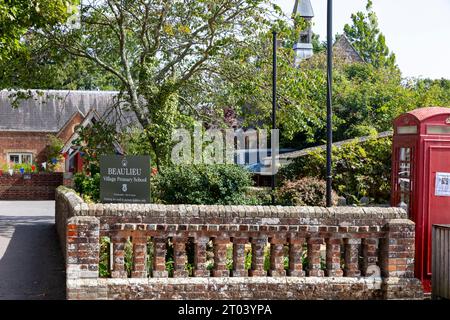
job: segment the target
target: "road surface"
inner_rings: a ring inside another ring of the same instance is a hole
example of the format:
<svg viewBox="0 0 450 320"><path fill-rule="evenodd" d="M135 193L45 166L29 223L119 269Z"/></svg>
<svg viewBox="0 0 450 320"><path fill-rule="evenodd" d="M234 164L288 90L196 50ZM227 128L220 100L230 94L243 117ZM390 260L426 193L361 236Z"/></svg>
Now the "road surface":
<svg viewBox="0 0 450 320"><path fill-rule="evenodd" d="M0 299L18 299L22 300L37 299L65 299L65 283L64 264L54 224L54 201L0 201Z"/></svg>

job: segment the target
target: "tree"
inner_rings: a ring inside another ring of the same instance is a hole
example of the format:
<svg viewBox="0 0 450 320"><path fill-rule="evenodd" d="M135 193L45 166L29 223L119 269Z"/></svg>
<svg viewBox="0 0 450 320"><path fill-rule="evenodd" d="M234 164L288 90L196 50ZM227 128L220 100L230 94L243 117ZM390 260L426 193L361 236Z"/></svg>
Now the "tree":
<svg viewBox="0 0 450 320"><path fill-rule="evenodd" d="M407 86L414 94L417 107L424 107L437 106L450 107L450 80L446 79L439 79L435 80L429 79L411 79Z"/></svg>
<svg viewBox="0 0 450 320"><path fill-rule="evenodd" d="M374 130L380 132L392 129L392 120L403 112L415 108L415 101L414 96L408 89L403 86L400 71L395 68L385 67L381 67L377 68L370 64L351 64L343 67L342 71L336 73L334 104L336 115L340 120L337 127L335 137L339 140L368 135Z"/></svg>
<svg viewBox="0 0 450 320"><path fill-rule="evenodd" d="M168 161L171 145L171 134L175 126L192 127L194 119L201 120L208 126L225 126L224 111L232 109L243 127L269 128L271 123L272 30L276 29L284 45L278 48L278 110L277 125L281 130L281 139L285 146L300 148L320 144L325 139L326 57L323 44L314 36L316 54L311 59L302 62L300 68L295 67L293 47L297 40L299 31L307 26L298 16L292 28L292 20L281 14L280 10L265 7L266 0L187 0L183 2L176 0L131 1L123 0L85 0L79 13L81 21L79 29L69 28L62 22L33 29L22 37L22 44L27 48L7 61L0 61L0 88L14 87L50 89L112 89L121 91L120 97L128 102L123 107L134 111L141 132L133 137L137 145L149 144L159 165ZM353 42L362 44L359 49L369 64L348 64L335 57L334 74L335 138L339 140L390 129L392 118L403 112L425 104L448 105L448 82L415 81L403 86L399 69L393 66L395 58L386 47L379 56L380 43L384 42L369 0L367 13L353 14L354 25L346 29L354 33ZM146 148L131 148L133 152L151 152Z"/></svg>
<svg viewBox="0 0 450 320"><path fill-rule="evenodd" d="M277 91L278 95L277 126L280 130L282 140L290 142L297 134L301 134L301 145L314 142L317 130L323 127L326 114L322 106L326 98L326 72L318 68L296 67L294 63L295 52L291 49L298 40L298 33L305 24L297 24L300 29L294 29L288 20L280 19L272 27L277 30L281 45L277 48L278 64ZM234 54L243 57L238 69L234 66L229 66L230 70L239 70L238 76L240 80L230 84L226 91L226 96L231 105L240 106L236 111L243 127L264 128L271 129L272 94L272 30L260 34L254 42L252 47L246 52L240 49L235 49ZM236 73L229 72L229 76L236 76Z"/></svg>
<svg viewBox="0 0 450 320"><path fill-rule="evenodd" d="M366 62L371 64L376 67L387 66L395 67L395 54L390 52L389 48L387 46L385 36L380 31L378 24L378 19L376 14L373 10L372 1L368 0L366 7L366 13L362 12L358 12L351 15L353 25L346 24L344 27L344 32L347 37Z"/></svg>
<svg viewBox="0 0 450 320"><path fill-rule="evenodd" d="M232 47L248 47L252 38L268 26L266 0L225 0L221 1L209 0L196 1L192 0L181 1L173 0L147 1L115 0L84 1L80 11L81 25L79 29L72 29L62 26L42 28L42 34L52 45L65 51L73 56L86 59L105 72L113 76L118 80L122 93L147 135L148 140L157 155L158 165L162 162L166 162L170 147L171 132L175 125L188 121L183 114L183 110L198 111L189 97L181 94L189 88L200 92L202 83L198 79L203 79L203 83L220 72L222 66L227 60L239 58L229 55Z"/></svg>
<svg viewBox="0 0 450 320"><path fill-rule="evenodd" d="M334 134L336 141L370 134L377 131L390 130L392 119L414 105L414 95L403 86L399 69L384 66L378 68L366 63L347 63L343 57L336 55L334 59L334 95L333 99L334 111ZM326 109L322 106L326 105L326 52L319 52L309 59L302 62L299 68L293 64L294 54L288 42L295 40L295 35L289 26L279 26L279 37L288 44L278 49L278 97L277 126L281 132L281 142L283 147L301 148L321 144L326 140ZM244 125L254 127L271 126L271 79L272 73L271 60L272 56L271 41L272 34L269 32L262 36L256 50L257 54L254 63L242 64L241 71L248 75L228 91L236 95L237 105L245 105L239 117L244 120Z"/></svg>
<svg viewBox="0 0 450 320"><path fill-rule="evenodd" d="M65 90L117 90L120 86L118 80L111 75L102 71L91 62L85 59L78 57L73 57L63 50L50 46L47 41L43 41L33 33L28 33L24 38L21 50L17 50L7 59L0 60L0 89L31 89L38 88L44 90L48 89Z"/></svg>
<svg viewBox="0 0 450 320"><path fill-rule="evenodd" d="M14 1L8 0L2 0L0 3L0 61L9 58L18 50L22 47L21 37L32 28L40 28L57 24L65 21L74 13L74 5L79 1L53 0L18 0Z"/></svg>

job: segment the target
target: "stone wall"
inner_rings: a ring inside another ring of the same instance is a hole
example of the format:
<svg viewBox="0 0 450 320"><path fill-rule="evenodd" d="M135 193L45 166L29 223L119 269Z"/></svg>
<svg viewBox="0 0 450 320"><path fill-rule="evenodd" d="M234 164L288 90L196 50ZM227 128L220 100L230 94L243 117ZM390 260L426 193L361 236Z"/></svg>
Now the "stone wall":
<svg viewBox="0 0 450 320"><path fill-rule="evenodd" d="M55 189L59 186L63 184L63 173L35 173L26 175L18 174L9 175L9 173L2 172L0 176L0 200L55 200Z"/></svg>
<svg viewBox="0 0 450 320"><path fill-rule="evenodd" d="M56 198L56 220L58 232L65 251L67 279L67 299L74 299L414 299L422 297L421 283L414 277L414 223L406 219L406 212L397 208L368 208L346 207L329 208L309 207L213 206L177 205L87 204L68 188L59 187ZM100 237L108 237L111 241L111 278L99 278ZM187 242L194 246L194 268L190 277L185 269ZM166 270L166 252L168 240L173 244L174 271L170 276ZM132 256L133 266L130 276L125 269L125 242L132 241ZM269 271L264 269L264 249L268 242L270 253ZM208 245L213 251L213 270L206 269ZM231 271L226 265L227 246L232 246L233 254ZM250 247L252 258L250 270L245 265L245 253ZM147 267L148 245L152 248L152 268ZM289 262L286 268L283 260L287 257Z"/></svg>

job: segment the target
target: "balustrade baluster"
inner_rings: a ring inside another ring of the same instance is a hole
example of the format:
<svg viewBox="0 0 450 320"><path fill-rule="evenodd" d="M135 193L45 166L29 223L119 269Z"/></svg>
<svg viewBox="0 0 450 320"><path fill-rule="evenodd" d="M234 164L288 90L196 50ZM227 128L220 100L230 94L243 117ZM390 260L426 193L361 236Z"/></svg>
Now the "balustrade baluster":
<svg viewBox="0 0 450 320"><path fill-rule="evenodd" d="M248 272L245 268L245 244L248 243L248 238L238 237L232 239L233 245L233 265L232 276L235 277L244 277L248 276Z"/></svg>
<svg viewBox="0 0 450 320"><path fill-rule="evenodd" d="M345 252L344 257L344 275L348 277L357 277L361 275L359 268L358 257L359 259L359 246L362 239L354 238L352 239L344 239Z"/></svg>
<svg viewBox="0 0 450 320"><path fill-rule="evenodd" d="M328 277L343 277L343 271L341 268L341 239L336 239L330 238L332 239L326 239L326 273Z"/></svg>
<svg viewBox="0 0 450 320"><path fill-rule="evenodd" d="M187 256L186 255L186 238L184 237L174 237L173 239L174 261L174 277L188 277L189 275L187 270L186 269Z"/></svg>
<svg viewBox="0 0 450 320"><path fill-rule="evenodd" d="M163 277L168 277L168 273L166 269L166 253L167 249L166 246L167 238L163 236L156 236L153 238L154 244L154 261L153 265L154 267L153 276L156 277L165 278Z"/></svg>
<svg viewBox="0 0 450 320"><path fill-rule="evenodd" d="M227 246L230 242L230 238L226 237L217 237L213 239L214 264L214 268L211 274L215 277L227 277L230 275L230 271L228 270L226 264L227 256Z"/></svg>
<svg viewBox="0 0 450 320"><path fill-rule="evenodd" d="M207 252L206 248L209 241L209 237L197 237L194 241L195 250L194 259L194 268L193 275L196 277L208 277L210 276L210 272L207 268L206 264L207 260Z"/></svg>
<svg viewBox="0 0 450 320"><path fill-rule="evenodd" d="M270 239L270 264L269 275L273 277L286 276L286 272L284 268L284 248L285 240L280 238L274 237Z"/></svg>
<svg viewBox="0 0 450 320"><path fill-rule="evenodd" d="M138 236L133 236L133 270L131 274L132 278L147 278L146 264L147 242L147 238L143 234Z"/></svg>
<svg viewBox="0 0 450 320"><path fill-rule="evenodd" d="M303 277L305 274L303 270L303 264L302 260L303 250L303 244L305 243L305 239L304 238L300 238L296 239L291 238L290 240L289 238L289 276L296 277Z"/></svg>
<svg viewBox="0 0 450 320"><path fill-rule="evenodd" d="M249 275L252 276L267 276L267 271L264 270L264 250L267 243L267 237L259 237L257 238L252 238L251 240L252 254L252 261L251 268L249 271Z"/></svg>
<svg viewBox="0 0 450 320"><path fill-rule="evenodd" d="M125 263L124 259L125 253L124 251L127 238L119 233L114 234L112 237L113 253L113 257L111 257L113 260L113 269L111 273L111 278L126 278L127 274L125 268Z"/></svg>
<svg viewBox="0 0 450 320"><path fill-rule="evenodd" d="M321 254L320 250L323 243L323 239L321 238L308 238L307 241L307 245L308 267L308 276L321 277L325 276L323 270L321 270Z"/></svg>
<svg viewBox="0 0 450 320"><path fill-rule="evenodd" d="M376 266L378 261L378 253L377 246L378 242L377 239L373 238L369 238L367 239L363 239L362 241L363 261L362 270L362 274L365 276L370 276L372 275L374 270L373 271L368 273L367 271L370 266ZM378 277L380 275L378 271L377 272Z"/></svg>

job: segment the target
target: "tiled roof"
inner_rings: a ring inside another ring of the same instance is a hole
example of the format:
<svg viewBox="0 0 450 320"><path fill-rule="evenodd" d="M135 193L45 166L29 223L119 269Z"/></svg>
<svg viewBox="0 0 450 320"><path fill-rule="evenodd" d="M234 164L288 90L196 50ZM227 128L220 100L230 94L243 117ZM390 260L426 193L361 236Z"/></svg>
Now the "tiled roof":
<svg viewBox="0 0 450 320"><path fill-rule="evenodd" d="M346 34L342 34L339 38L334 44L333 46L335 50L335 54L340 55L348 62L352 63L357 62L364 62L364 60L349 40L345 35Z"/></svg>
<svg viewBox="0 0 450 320"><path fill-rule="evenodd" d="M15 91L0 90L0 131L5 131L58 132L73 115L78 110L84 117L93 107L101 115L114 104L114 98L119 92L107 91L82 91L48 90L44 91L40 90L29 90L31 98L20 100L18 108L13 108L11 95L15 93Z"/></svg>

